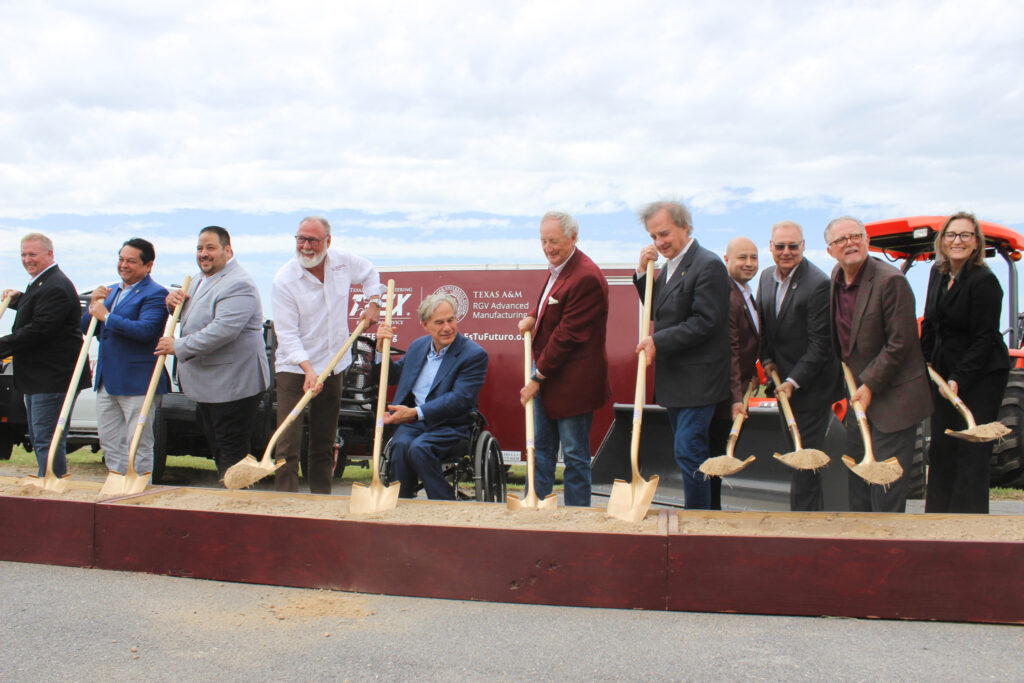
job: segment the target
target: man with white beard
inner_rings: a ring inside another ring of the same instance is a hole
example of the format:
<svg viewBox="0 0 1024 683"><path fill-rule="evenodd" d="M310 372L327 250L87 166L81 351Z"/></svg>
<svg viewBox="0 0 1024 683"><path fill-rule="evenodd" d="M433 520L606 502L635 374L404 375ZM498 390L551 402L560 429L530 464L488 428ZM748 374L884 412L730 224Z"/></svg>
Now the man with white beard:
<svg viewBox="0 0 1024 683"><path fill-rule="evenodd" d="M371 327L379 320L381 296L385 290L373 263L352 253L331 248L330 224L323 217L311 216L301 220L296 236L296 255L277 272L272 285L272 305L277 344L275 365L279 424L285 419L307 390L315 389L316 394L309 404L309 436L307 480L312 493L330 494L335 463L333 453L341 396L344 371L351 362L350 356L343 358L327 381L318 384L318 376L350 334L348 313L351 284L361 284L366 304L361 316ZM302 429L300 420L296 420L276 443L276 457L287 461L275 474L275 486L278 491L298 492L298 467Z"/></svg>

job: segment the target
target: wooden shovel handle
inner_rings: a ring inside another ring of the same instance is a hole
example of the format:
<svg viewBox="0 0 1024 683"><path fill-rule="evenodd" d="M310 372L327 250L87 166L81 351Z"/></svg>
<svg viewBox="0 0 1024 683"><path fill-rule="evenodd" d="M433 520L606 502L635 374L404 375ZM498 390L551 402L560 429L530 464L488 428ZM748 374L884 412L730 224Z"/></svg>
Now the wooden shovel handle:
<svg viewBox="0 0 1024 683"><path fill-rule="evenodd" d="M630 458L632 481L637 481L640 477L638 462L643 410L646 394L646 380L647 364L646 351L641 351L638 355L637 374L635 387L634 408L632 425ZM649 260L647 266L645 280L645 290L641 322L639 333L639 341L650 335L654 274L654 260Z"/></svg>
<svg viewBox="0 0 1024 683"><path fill-rule="evenodd" d="M77 393L77 389L85 364L88 359L88 354L97 324L97 319L92 317L88 326L63 404L55 428L48 453L45 476L52 476L52 469L56 451L58 449L60 440L64 432Z"/></svg>
<svg viewBox="0 0 1024 683"><path fill-rule="evenodd" d="M747 416L742 412L734 418L727 442L726 451L726 457L733 457L734 448L739 436L741 427ZM750 381L741 402L745 411L748 407L750 398L752 397L758 385L756 375L750 379Z"/></svg>
<svg viewBox="0 0 1024 683"><path fill-rule="evenodd" d="M375 423L371 486L378 489L381 485L379 473L379 462L382 449L383 423L388 387L388 379L390 360L391 338L389 336L383 340L382 354ZM390 326L393 309L395 283L393 279L389 279L387 284L385 324Z"/></svg>
<svg viewBox="0 0 1024 683"><path fill-rule="evenodd" d="M797 424L789 402L787 397L784 393L776 391L776 397L779 404L782 408L786 421L794 442L795 449L799 450L803 448ZM776 370L772 370L771 377L777 390L781 383L780 378Z"/></svg>
<svg viewBox="0 0 1024 683"><path fill-rule="evenodd" d="M930 377L939 389L941 395L952 403L965 419L968 429L973 428L977 426L973 415L964 402L954 393L948 384L934 369L930 364L927 368Z"/></svg>
<svg viewBox="0 0 1024 683"><path fill-rule="evenodd" d="M525 405L525 421L527 468L527 484L529 488L528 496L535 496L535 426L534 401L532 397ZM524 386L531 381L533 365L532 352L532 334L529 330L523 333L524 343Z"/></svg>
<svg viewBox="0 0 1024 683"><path fill-rule="evenodd" d="M5 313L13 299L13 295L9 294L8 296L3 298L2 302L0 302L0 318Z"/></svg>
<svg viewBox="0 0 1024 683"><path fill-rule="evenodd" d="M842 363L842 368L850 399L853 408L857 419L859 428L861 432L865 450L865 454L862 463L869 463L874 462L874 458L871 443L869 426L864 408L859 401L853 401L853 397L856 392L856 382L852 373L846 363Z"/></svg>

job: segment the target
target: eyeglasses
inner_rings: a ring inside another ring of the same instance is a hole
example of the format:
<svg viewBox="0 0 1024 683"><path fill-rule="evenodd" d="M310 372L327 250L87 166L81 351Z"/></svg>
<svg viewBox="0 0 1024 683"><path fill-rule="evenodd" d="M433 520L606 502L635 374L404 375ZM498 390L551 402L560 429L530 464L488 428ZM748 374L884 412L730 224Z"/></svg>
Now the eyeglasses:
<svg viewBox="0 0 1024 683"><path fill-rule="evenodd" d="M828 247L835 247L839 248L843 247L848 243L856 245L860 243L864 237L864 233L857 233L838 238L828 243Z"/></svg>
<svg viewBox="0 0 1024 683"><path fill-rule="evenodd" d="M975 237L975 233L968 231L958 233L954 232L947 232L943 236L944 241L949 242L954 242L958 237L963 244L971 240Z"/></svg>
<svg viewBox="0 0 1024 683"><path fill-rule="evenodd" d="M787 249L794 252L798 250L803 242L791 243L774 243L773 241L772 245L775 250L779 252L783 252Z"/></svg>
<svg viewBox="0 0 1024 683"><path fill-rule="evenodd" d="M324 240L319 238L308 237L299 235L295 235L296 243L300 246L307 242L314 249L318 247Z"/></svg>

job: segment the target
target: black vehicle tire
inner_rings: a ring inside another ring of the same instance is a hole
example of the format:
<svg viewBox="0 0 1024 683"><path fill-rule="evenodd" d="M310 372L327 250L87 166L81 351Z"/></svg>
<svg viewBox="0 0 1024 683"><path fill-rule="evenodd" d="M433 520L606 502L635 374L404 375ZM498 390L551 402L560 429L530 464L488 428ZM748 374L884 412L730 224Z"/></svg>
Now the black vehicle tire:
<svg viewBox="0 0 1024 683"><path fill-rule="evenodd" d="M1024 446L1022 446L1022 429L1024 429L1024 369L1015 368L1011 370L999 413L998 420L1011 430L1011 434L994 444L990 462L990 486L998 486L1024 488Z"/></svg>
<svg viewBox="0 0 1024 683"><path fill-rule="evenodd" d="M154 485L161 484L163 480L165 471L167 452L167 423L159 406L154 409L153 426L153 434L154 438L153 453L153 466L151 480Z"/></svg>
<svg viewBox="0 0 1024 683"><path fill-rule="evenodd" d="M13 446L14 445L11 430L7 427L0 427L0 460L9 460L12 454Z"/></svg>
<svg viewBox="0 0 1024 683"><path fill-rule="evenodd" d="M926 419L918 425L915 436L914 452L912 465L909 473L908 490L908 499L918 500L926 498L926 483L927 455L930 442L930 419Z"/></svg>
<svg viewBox="0 0 1024 683"><path fill-rule="evenodd" d="M379 459L379 475L381 482L384 486L389 486L392 481L391 474L391 463L393 447L392 441L389 439L386 443Z"/></svg>
<svg viewBox="0 0 1024 683"><path fill-rule="evenodd" d="M481 475L476 480L475 492L477 501L488 502L504 502L506 493L505 470L498 441L488 431L482 431L477 439L476 450L474 454L474 471Z"/></svg>

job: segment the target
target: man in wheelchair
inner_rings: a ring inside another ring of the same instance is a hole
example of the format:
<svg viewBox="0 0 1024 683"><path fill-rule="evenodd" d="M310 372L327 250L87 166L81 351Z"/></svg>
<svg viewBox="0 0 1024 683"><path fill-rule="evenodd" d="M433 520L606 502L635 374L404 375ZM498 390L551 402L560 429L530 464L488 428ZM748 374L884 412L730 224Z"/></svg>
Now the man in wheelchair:
<svg viewBox="0 0 1024 683"><path fill-rule="evenodd" d="M485 380L488 359L486 350L457 332L456 300L446 294L433 294L423 299L418 310L421 323L428 335L415 340L410 344L404 357L397 361L389 359L389 384L397 384L393 406L388 404L383 423L399 425L391 441L392 478L400 482L400 497L413 498L420 480L430 499L454 500L454 492L442 472L441 459L455 444L470 438L473 425L473 413L477 406L479 392ZM380 353L385 338L393 336L393 328L383 323L378 328L377 349Z"/></svg>

